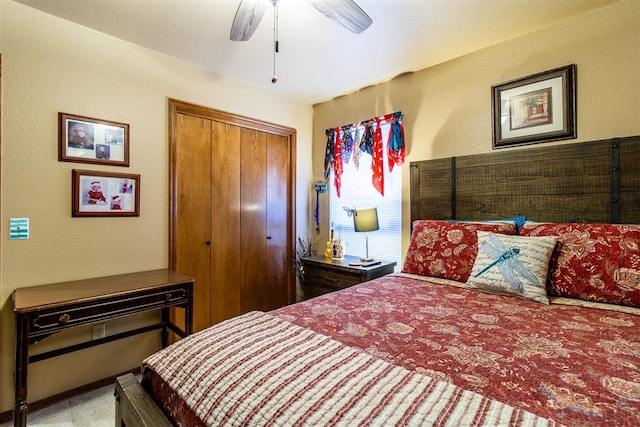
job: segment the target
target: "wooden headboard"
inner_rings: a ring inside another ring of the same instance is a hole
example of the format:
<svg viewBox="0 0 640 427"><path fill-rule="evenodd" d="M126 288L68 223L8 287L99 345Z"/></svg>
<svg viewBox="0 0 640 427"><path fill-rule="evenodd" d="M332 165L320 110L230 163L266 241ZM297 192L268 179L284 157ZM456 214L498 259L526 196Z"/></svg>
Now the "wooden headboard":
<svg viewBox="0 0 640 427"><path fill-rule="evenodd" d="M524 215L528 220L555 222L640 223L640 136L629 137L570 144L542 146L475 155L411 162L410 173L411 221L418 219L447 219L476 220L495 219Z"/></svg>

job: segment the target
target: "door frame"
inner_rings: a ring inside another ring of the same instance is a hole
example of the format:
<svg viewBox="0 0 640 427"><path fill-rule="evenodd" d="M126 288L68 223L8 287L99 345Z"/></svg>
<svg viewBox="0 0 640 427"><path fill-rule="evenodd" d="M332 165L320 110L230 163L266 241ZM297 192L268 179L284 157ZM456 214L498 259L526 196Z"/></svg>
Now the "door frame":
<svg viewBox="0 0 640 427"><path fill-rule="evenodd" d="M287 276L288 304L295 302L295 279L294 270L296 239L296 215L295 211L296 201L296 130L293 128L218 110L169 98L169 186L169 193L170 197L169 210L169 268L175 269L177 257L176 248L176 242L177 194L178 190L177 173L177 157L176 153L177 141L177 118L179 114L184 114L229 124L286 137L289 145L289 176L287 192L288 196L287 211L289 218L289 226L287 232L287 264L291 267Z"/></svg>

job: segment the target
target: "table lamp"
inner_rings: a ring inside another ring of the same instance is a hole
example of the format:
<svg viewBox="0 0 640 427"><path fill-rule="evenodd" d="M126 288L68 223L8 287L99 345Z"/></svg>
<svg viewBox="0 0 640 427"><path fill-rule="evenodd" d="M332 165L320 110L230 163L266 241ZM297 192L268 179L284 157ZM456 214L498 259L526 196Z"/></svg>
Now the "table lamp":
<svg viewBox="0 0 640 427"><path fill-rule="evenodd" d="M378 216L376 207L370 207L366 208L352 209L355 232L365 232L366 252L366 257L361 259L362 262L371 262L373 259L369 257L368 250L368 232L379 230Z"/></svg>

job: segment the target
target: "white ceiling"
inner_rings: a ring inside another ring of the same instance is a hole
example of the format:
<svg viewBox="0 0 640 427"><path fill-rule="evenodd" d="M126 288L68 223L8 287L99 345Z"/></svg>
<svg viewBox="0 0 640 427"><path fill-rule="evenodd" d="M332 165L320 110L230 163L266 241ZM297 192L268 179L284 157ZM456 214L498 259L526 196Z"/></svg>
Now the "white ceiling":
<svg viewBox="0 0 640 427"><path fill-rule="evenodd" d="M239 0L15 0L22 3L79 24L186 61L218 73L308 104L324 101L392 78L401 73L419 70L485 47L531 32L557 22L612 3L618 0L355 0L373 20L372 26L359 35L349 32L327 18L304 0L279 0L279 53L275 55L277 84L270 83L273 72L273 7L269 7L262 21L248 42L230 42L229 33Z"/></svg>

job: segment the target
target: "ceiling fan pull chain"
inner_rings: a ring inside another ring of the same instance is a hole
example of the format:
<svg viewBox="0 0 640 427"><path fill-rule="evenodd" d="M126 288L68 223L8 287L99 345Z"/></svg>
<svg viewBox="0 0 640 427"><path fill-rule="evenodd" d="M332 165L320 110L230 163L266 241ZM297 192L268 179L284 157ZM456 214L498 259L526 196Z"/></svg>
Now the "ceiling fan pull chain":
<svg viewBox="0 0 640 427"><path fill-rule="evenodd" d="M276 55L279 51L278 30L278 0L272 0L274 8L274 22L273 26L274 38L273 66L273 73L271 81L274 85L278 79L276 75Z"/></svg>

